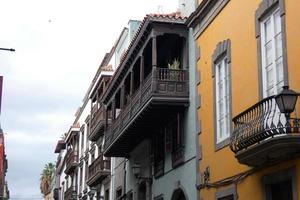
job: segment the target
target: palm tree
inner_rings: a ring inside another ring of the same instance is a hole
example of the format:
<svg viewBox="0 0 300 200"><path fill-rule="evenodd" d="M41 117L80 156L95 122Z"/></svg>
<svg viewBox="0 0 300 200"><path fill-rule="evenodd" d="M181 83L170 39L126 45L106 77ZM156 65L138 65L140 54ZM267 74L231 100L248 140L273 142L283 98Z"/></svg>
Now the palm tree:
<svg viewBox="0 0 300 200"><path fill-rule="evenodd" d="M46 164L41 174L40 181L40 189L41 193L45 196L51 192L52 188L52 183L54 178L55 170L55 165L53 163L50 163Z"/></svg>

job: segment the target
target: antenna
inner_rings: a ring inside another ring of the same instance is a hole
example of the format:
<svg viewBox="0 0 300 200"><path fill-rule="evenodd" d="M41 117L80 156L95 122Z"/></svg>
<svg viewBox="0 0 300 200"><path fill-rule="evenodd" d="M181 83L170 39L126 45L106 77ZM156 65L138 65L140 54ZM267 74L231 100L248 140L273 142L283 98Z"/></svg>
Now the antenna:
<svg viewBox="0 0 300 200"><path fill-rule="evenodd" d="M162 14L163 12L163 6L162 5L158 5L157 8L157 14Z"/></svg>

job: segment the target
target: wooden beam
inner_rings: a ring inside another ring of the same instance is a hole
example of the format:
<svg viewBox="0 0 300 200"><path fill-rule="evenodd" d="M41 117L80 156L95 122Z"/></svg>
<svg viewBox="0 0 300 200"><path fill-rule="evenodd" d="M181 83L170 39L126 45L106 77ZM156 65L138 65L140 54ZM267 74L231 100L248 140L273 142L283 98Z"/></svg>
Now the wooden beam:
<svg viewBox="0 0 300 200"><path fill-rule="evenodd" d="M132 95L134 88L134 71L132 68L131 73L130 86L130 97Z"/></svg>
<svg viewBox="0 0 300 200"><path fill-rule="evenodd" d="M140 61L140 88L142 84L144 79L144 56L142 55L139 57L141 58Z"/></svg>
<svg viewBox="0 0 300 200"><path fill-rule="evenodd" d="M153 68L157 67L157 38L158 37L154 36L152 38L152 64Z"/></svg>

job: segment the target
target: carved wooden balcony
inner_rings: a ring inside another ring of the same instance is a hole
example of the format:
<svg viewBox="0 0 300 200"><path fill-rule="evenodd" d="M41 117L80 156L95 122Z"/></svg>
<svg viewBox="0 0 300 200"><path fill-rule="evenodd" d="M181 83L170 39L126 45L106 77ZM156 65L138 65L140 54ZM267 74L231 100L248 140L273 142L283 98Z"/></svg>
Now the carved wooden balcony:
<svg viewBox="0 0 300 200"><path fill-rule="evenodd" d="M71 174L77 166L78 164L78 153L72 149L68 149L68 150L66 154L66 166L65 173L67 174Z"/></svg>
<svg viewBox="0 0 300 200"><path fill-rule="evenodd" d="M103 155L100 155L99 157L95 159L89 167L88 179L87 184L91 187L95 186L98 184L105 178L110 174L110 168L111 166L110 159L104 160L104 159Z"/></svg>
<svg viewBox="0 0 300 200"><path fill-rule="evenodd" d="M76 190L75 186L73 186L69 187L65 192L64 195L64 199L67 200L76 200L77 198Z"/></svg>
<svg viewBox="0 0 300 200"><path fill-rule="evenodd" d="M300 109L299 103L297 104L294 112L288 117L281 113L280 112L275 100L274 96L272 96L262 100L237 116L233 118L234 128L231 138L231 142L230 146L239 162L251 166L260 166L288 159L300 153L300 133L299 135L300 128L299 126L300 120L297 116L297 109Z"/></svg>
<svg viewBox="0 0 300 200"><path fill-rule="evenodd" d="M107 128L105 135L105 155L107 156L126 157L131 150L143 139L152 135L155 128L161 126L165 119L179 110L183 110L188 106L189 102L188 75L188 71L179 69L153 68L150 73L141 85L133 94L127 104L117 117Z"/></svg>
<svg viewBox="0 0 300 200"><path fill-rule="evenodd" d="M105 123L104 112L104 106L97 107L99 106L96 104L92 107L91 114L91 122L90 131L88 137L89 140L92 141L97 141L98 138L104 134L104 127Z"/></svg>

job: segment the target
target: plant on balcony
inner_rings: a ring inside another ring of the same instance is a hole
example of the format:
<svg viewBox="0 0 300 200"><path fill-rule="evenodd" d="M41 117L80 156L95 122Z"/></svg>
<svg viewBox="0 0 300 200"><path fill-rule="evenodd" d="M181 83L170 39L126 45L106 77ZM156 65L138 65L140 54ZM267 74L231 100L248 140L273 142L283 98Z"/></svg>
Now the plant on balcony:
<svg viewBox="0 0 300 200"><path fill-rule="evenodd" d="M170 80L177 81L179 80L180 73L176 70L178 70L180 66L180 62L178 58L175 58L172 63L168 63L168 69L170 69Z"/></svg>
<svg viewBox="0 0 300 200"><path fill-rule="evenodd" d="M55 165L53 163L50 163L46 164L41 174L40 181L40 190L41 192L44 196L45 197L51 192L53 184L52 184L54 179Z"/></svg>

